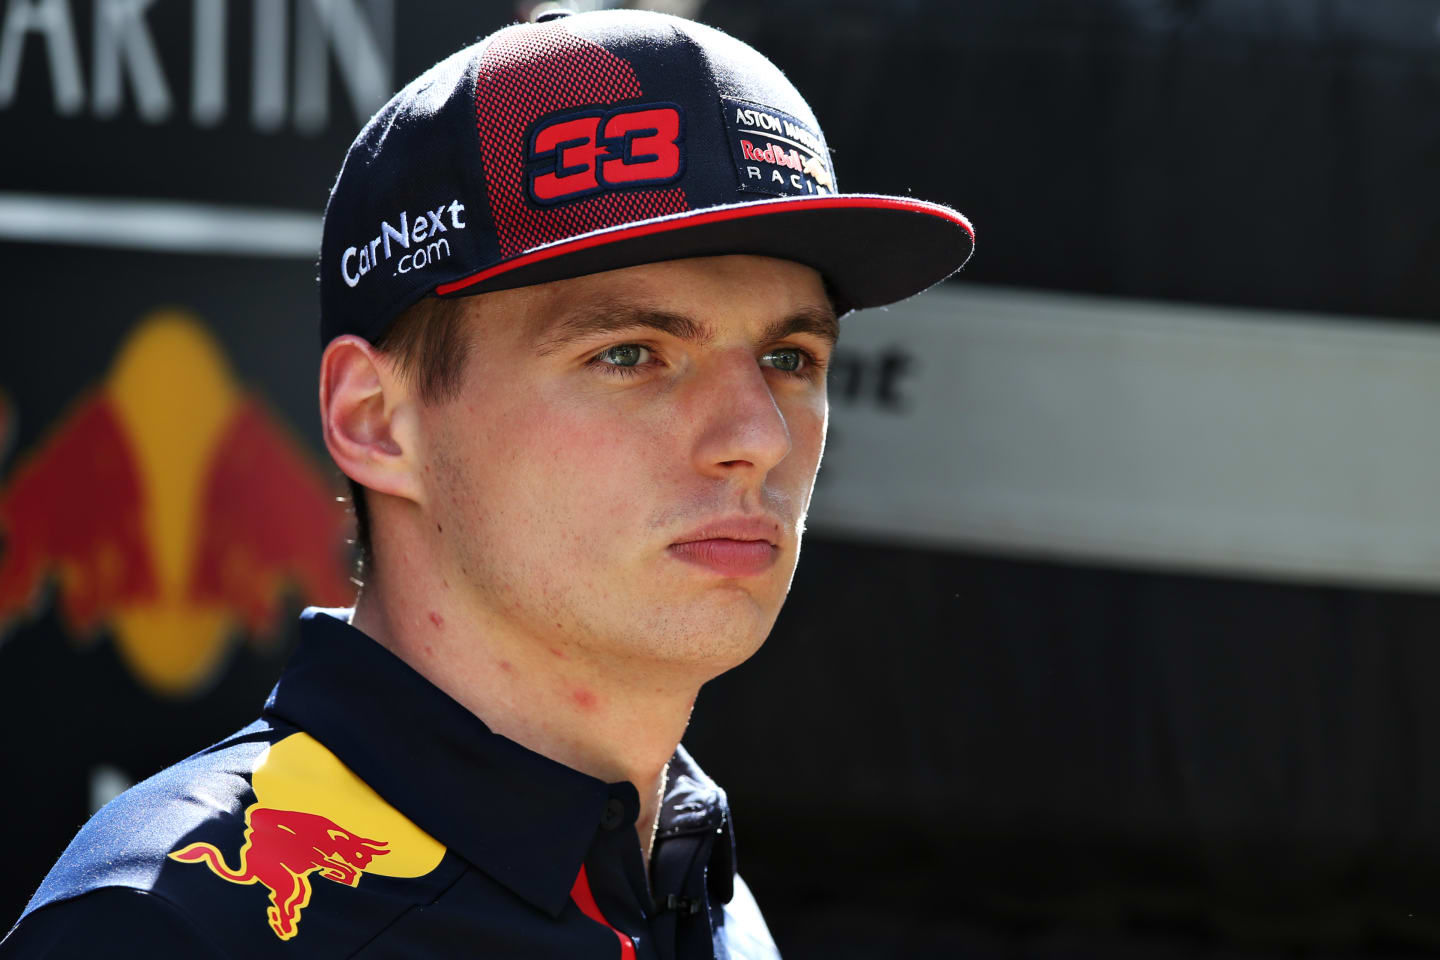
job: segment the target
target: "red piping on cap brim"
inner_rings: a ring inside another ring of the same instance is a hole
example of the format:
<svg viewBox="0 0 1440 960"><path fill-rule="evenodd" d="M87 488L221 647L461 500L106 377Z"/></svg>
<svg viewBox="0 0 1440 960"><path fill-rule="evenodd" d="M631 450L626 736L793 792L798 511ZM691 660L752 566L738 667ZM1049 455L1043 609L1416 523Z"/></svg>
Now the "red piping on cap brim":
<svg viewBox="0 0 1440 960"><path fill-rule="evenodd" d="M658 233L685 229L701 224L756 217L790 211L798 207L809 209L842 208L881 208L929 215L955 223L963 228L974 243L974 230L968 219L958 212L940 205L901 197L844 195L763 201L721 208L692 214L681 214L650 222L587 234L534 250L480 271L467 277L436 286L435 294L446 296L523 266L622 240Z"/></svg>

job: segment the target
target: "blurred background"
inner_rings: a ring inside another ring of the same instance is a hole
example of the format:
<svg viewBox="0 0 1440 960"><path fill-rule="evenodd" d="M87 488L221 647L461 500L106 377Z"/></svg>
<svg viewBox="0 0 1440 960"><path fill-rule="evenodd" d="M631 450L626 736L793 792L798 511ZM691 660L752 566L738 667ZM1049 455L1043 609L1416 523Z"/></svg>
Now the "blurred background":
<svg viewBox="0 0 1440 960"><path fill-rule="evenodd" d="M1440 0L672 0L642 5L697 17L751 42L789 72L825 126L842 189L907 194L956 205L977 224L977 252L961 278L897 307L848 318L832 375L833 429L793 594L766 648L703 692L686 742L735 804L740 862L787 958L1416 957L1440 950L1440 491ZM359 125L402 83L458 46L532 10L504 0L4 0L0 34L0 541L0 930L9 924L88 812L119 790L251 720L286 659L300 606L350 601L340 481L318 438L315 259L326 192Z"/></svg>

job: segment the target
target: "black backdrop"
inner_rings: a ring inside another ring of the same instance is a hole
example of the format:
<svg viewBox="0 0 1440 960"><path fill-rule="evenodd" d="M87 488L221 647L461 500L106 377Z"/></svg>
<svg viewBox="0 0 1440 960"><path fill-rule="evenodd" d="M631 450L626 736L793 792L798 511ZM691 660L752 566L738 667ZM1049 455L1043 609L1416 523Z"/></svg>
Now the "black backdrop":
<svg viewBox="0 0 1440 960"><path fill-rule="evenodd" d="M1434 596L1259 583L837 542L810 537L790 601L766 649L703 692L687 742L733 797L743 867L789 957L1421 955L1440 946L1440 716L1431 705L1440 604ZM1423 324L1440 314L1440 130L1436 0L1145 0L946 2L939 0L711 0L699 16L756 44L791 73L825 125L843 188L906 193L953 203L976 221L979 246L963 281L1407 318ZM263 395L319 456L313 398L313 265L297 259L165 254L1 240L0 385L18 412L7 448L0 430L0 484L104 372L137 318L174 303L202 317L243 382ZM113 118L57 110L43 47L28 39L13 100L0 110L0 192L160 198L317 211L359 118L339 74L330 77L328 122L317 132L256 128L250 5L229 5L228 109L214 126L189 118L194 6L159 2L147 18L175 102L170 118L144 123L128 99ZM33 612L0 629L0 827L9 857L0 889L0 916L13 917L86 812L90 779L101 764L140 778L249 719L291 642L237 643L213 685L182 699L156 697L131 679L107 639L77 644L61 626L52 591ZM395 84L515 14L509 3L433 2L361 5L393 26ZM91 101L92 3L69 2Z"/></svg>

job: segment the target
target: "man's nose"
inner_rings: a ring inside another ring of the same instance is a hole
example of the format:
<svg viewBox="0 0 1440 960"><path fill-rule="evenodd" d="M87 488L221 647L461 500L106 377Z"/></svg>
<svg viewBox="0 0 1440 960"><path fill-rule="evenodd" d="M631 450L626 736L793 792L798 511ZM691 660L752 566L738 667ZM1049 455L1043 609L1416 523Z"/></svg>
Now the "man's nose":
<svg viewBox="0 0 1440 960"><path fill-rule="evenodd" d="M749 351L729 357L706 377L695 400L701 413L701 429L694 451L696 470L706 475L728 478L739 472L755 473L761 479L789 453L791 448L790 432L764 371Z"/></svg>

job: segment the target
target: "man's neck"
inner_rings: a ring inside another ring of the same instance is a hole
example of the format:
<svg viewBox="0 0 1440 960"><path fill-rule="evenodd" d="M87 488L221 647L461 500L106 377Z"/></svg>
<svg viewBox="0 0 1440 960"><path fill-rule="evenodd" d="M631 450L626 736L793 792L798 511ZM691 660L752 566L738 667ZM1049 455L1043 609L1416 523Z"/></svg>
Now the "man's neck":
<svg viewBox="0 0 1440 960"><path fill-rule="evenodd" d="M399 586L384 579L365 588L357 602L352 624L395 654L486 723L492 731L574 769L609 782L630 781L640 794L641 808L636 827L647 870L668 763L683 735L701 680L676 679L673 674L596 661L582 646L520 634L489 612L464 603L447 584L435 591L420 583Z"/></svg>

